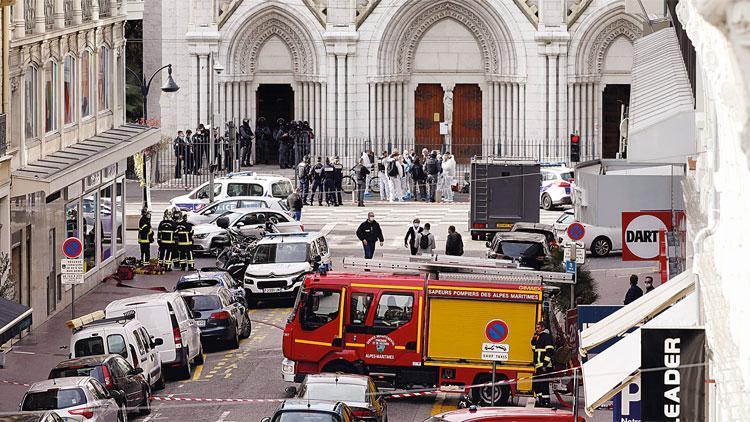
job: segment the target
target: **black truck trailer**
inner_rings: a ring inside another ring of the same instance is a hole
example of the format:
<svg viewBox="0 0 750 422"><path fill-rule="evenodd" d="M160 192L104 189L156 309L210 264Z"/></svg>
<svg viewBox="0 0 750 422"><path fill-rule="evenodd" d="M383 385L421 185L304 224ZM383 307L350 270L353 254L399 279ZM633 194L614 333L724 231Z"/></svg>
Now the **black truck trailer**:
<svg viewBox="0 0 750 422"><path fill-rule="evenodd" d="M491 239L495 232L502 231L509 231L516 222L527 222L538 223L540 218L539 202L541 185L540 164L536 161L490 157L472 157L471 167L469 229L473 240Z"/></svg>

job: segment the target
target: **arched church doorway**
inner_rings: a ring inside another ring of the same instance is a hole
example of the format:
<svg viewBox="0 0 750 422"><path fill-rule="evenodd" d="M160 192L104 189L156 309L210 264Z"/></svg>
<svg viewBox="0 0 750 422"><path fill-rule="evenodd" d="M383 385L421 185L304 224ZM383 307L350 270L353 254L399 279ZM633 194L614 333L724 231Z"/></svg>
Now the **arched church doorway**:
<svg viewBox="0 0 750 422"><path fill-rule="evenodd" d="M256 112L255 121L257 122L260 117L264 117L271 129L271 134L275 133L278 128L277 120L281 118L287 123L294 120L294 92L290 84L259 84L256 99ZM272 138L263 152L264 157L258 157L258 162L278 164L278 144Z"/></svg>
<svg viewBox="0 0 750 422"><path fill-rule="evenodd" d="M620 149L620 125L622 116L623 106L627 107L630 101L630 84L608 84L605 88L602 97L602 158L615 158Z"/></svg>

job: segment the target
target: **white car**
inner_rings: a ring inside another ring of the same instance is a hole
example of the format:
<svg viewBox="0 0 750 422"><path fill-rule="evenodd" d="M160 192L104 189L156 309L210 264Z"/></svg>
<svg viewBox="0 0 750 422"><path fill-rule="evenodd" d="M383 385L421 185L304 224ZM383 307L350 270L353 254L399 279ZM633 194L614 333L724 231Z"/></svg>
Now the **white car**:
<svg viewBox="0 0 750 422"><path fill-rule="evenodd" d="M42 381L33 384L25 394L19 407L23 411L55 410L65 421L112 422L127 420L126 410L118 405L113 395L122 393L118 391L111 393L95 379L91 377L68 377Z"/></svg>
<svg viewBox="0 0 750 422"><path fill-rule="evenodd" d="M222 199L230 197L263 196L285 199L293 192L292 182L286 177L274 175L258 175L251 172L243 172L239 173L231 173L224 177L216 178L214 182L214 200ZM176 197L169 201L171 205L181 209L192 210L200 210L208 204L209 196L209 183L206 182L186 195Z"/></svg>
<svg viewBox="0 0 750 422"><path fill-rule="evenodd" d="M590 251L593 256L606 256L613 252L622 250L622 231L621 227L611 227L595 226L588 224L582 223L585 230L584 238L582 240L586 250ZM560 216L554 224L555 233L560 244L569 239L566 232L569 225L576 221L573 210L567 210Z"/></svg>
<svg viewBox="0 0 750 422"><path fill-rule="evenodd" d="M572 203L571 196L571 184L574 179L574 174L572 169L565 167L542 167L540 171L541 175L540 200L540 205L544 210L549 210L556 206Z"/></svg>
<svg viewBox="0 0 750 422"><path fill-rule="evenodd" d="M244 276L244 284L249 305L253 305L259 300L266 298L291 297L295 296L306 275L314 270L316 266L327 270L331 270L331 255L325 236L317 232L310 233L288 233L268 235L252 246L250 251L251 259Z"/></svg>
<svg viewBox="0 0 750 422"><path fill-rule="evenodd" d="M285 212L289 212L286 199L270 197L252 196L246 197L234 197L217 200L197 211L187 211L187 221L194 225L209 223L217 217L225 212L239 208L268 209Z"/></svg>
<svg viewBox="0 0 750 422"><path fill-rule="evenodd" d="M200 253L210 253L215 246L213 242L217 235L225 234L225 230L217 225L216 221L220 217L227 217L229 220L229 227L239 228L245 226L253 226L262 225L269 221L275 225L280 226L291 226L288 231L300 232L304 231L302 225L294 220L284 211L263 210L242 208L231 210L217 216L211 222L194 226L193 247L195 252Z"/></svg>

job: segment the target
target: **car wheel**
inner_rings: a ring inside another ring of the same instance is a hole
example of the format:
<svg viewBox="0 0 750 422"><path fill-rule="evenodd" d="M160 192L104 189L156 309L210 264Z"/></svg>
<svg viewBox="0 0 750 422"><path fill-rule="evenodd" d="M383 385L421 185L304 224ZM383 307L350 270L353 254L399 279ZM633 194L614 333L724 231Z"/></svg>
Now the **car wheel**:
<svg viewBox="0 0 750 422"><path fill-rule="evenodd" d="M182 380L191 378L192 372L192 367L190 359L188 358L186 363L178 370L178 379L182 379Z"/></svg>
<svg viewBox="0 0 750 422"><path fill-rule="evenodd" d="M541 204L543 209L546 210L551 210L553 206L553 202L550 196L550 195L545 193L542 197Z"/></svg>
<svg viewBox="0 0 750 422"><path fill-rule="evenodd" d="M199 352L198 355L194 358L194 362L196 365L200 365L204 364L204 356L202 346L202 344Z"/></svg>
<svg viewBox="0 0 750 422"><path fill-rule="evenodd" d="M163 367L160 371L160 375L159 378L154 386L155 391L156 390L163 390L165 387L165 378L164 371Z"/></svg>
<svg viewBox="0 0 750 422"><path fill-rule="evenodd" d="M236 327L234 331L233 337L230 339L229 346L232 349L238 349L240 341L239 336L239 331L237 327Z"/></svg>
<svg viewBox="0 0 750 422"><path fill-rule="evenodd" d="M251 294L246 294L246 301L248 309L252 308L256 308L258 304L258 300L250 295Z"/></svg>
<svg viewBox="0 0 750 422"><path fill-rule="evenodd" d="M140 407L139 412L140 415L147 415L151 413L150 401L150 393L148 389L149 388L144 388L143 393L144 394L143 401Z"/></svg>
<svg viewBox="0 0 750 422"><path fill-rule="evenodd" d="M249 338L251 334L251 322L246 313L244 316L244 320L243 329L241 334L241 338Z"/></svg>
<svg viewBox="0 0 750 422"><path fill-rule="evenodd" d="M494 390L495 404L500 406L507 405L509 401L511 393L509 385L503 384L493 388L488 385L473 387L471 390L472 402L478 403L482 406L491 406L492 402L492 390ZM477 378L475 384L490 383L492 377L486 376ZM497 381L508 379L500 377Z"/></svg>
<svg viewBox="0 0 750 422"><path fill-rule="evenodd" d="M612 243L607 237L603 236L598 236L600 237L595 238L591 245L591 248L590 248L592 255L599 257L604 257L608 255L611 251L612 247Z"/></svg>

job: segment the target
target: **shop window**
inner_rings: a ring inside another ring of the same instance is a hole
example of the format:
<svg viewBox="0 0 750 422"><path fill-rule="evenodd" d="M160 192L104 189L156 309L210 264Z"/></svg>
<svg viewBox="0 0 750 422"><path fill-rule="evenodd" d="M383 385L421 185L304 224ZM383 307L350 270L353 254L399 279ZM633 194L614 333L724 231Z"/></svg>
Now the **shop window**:
<svg viewBox="0 0 750 422"><path fill-rule="evenodd" d="M37 115L38 87L38 71L35 67L30 67L25 74L24 80L25 122L25 137L28 139L32 139L38 137L37 121L38 113Z"/></svg>
<svg viewBox="0 0 750 422"><path fill-rule="evenodd" d="M70 124L75 122L75 114L74 110L76 75L76 61L74 57L70 56L66 56L64 60L63 79L63 90L64 124Z"/></svg>
<svg viewBox="0 0 750 422"><path fill-rule="evenodd" d="M52 132L57 130L57 119L58 77L58 64L55 62L51 62L45 70L45 132Z"/></svg>
<svg viewBox="0 0 750 422"><path fill-rule="evenodd" d="M113 236L113 230L115 230L117 226L114 221L114 216L116 212L114 208L113 200L112 196L113 186L110 185L100 190L100 204L99 213L101 233L101 261L104 262L112 256L113 250L112 244Z"/></svg>
<svg viewBox="0 0 750 422"><path fill-rule="evenodd" d="M96 245L98 226L97 222L98 218L98 213L96 212L98 197L97 192L92 192L83 198L82 206L83 208L82 218L84 253L84 263L86 273L96 267L96 258L97 252Z"/></svg>
<svg viewBox="0 0 750 422"><path fill-rule="evenodd" d="M103 45L99 50L98 63L98 102L100 111L109 109L109 49Z"/></svg>
<svg viewBox="0 0 750 422"><path fill-rule="evenodd" d="M93 88L93 80L92 57L91 52L85 51L82 56L81 69L82 78L81 91L81 113L82 117L89 117L92 112L91 99Z"/></svg>
<svg viewBox="0 0 750 422"><path fill-rule="evenodd" d="M79 237L79 222L78 218L79 212L79 206L78 202L72 202L66 205L66 237Z"/></svg>
<svg viewBox="0 0 750 422"><path fill-rule="evenodd" d="M115 200L116 206L115 211L116 215L115 220L117 222L115 230L116 242L118 251L124 249L123 231L124 211L124 206L123 202L124 196L124 178L119 178L115 185Z"/></svg>

